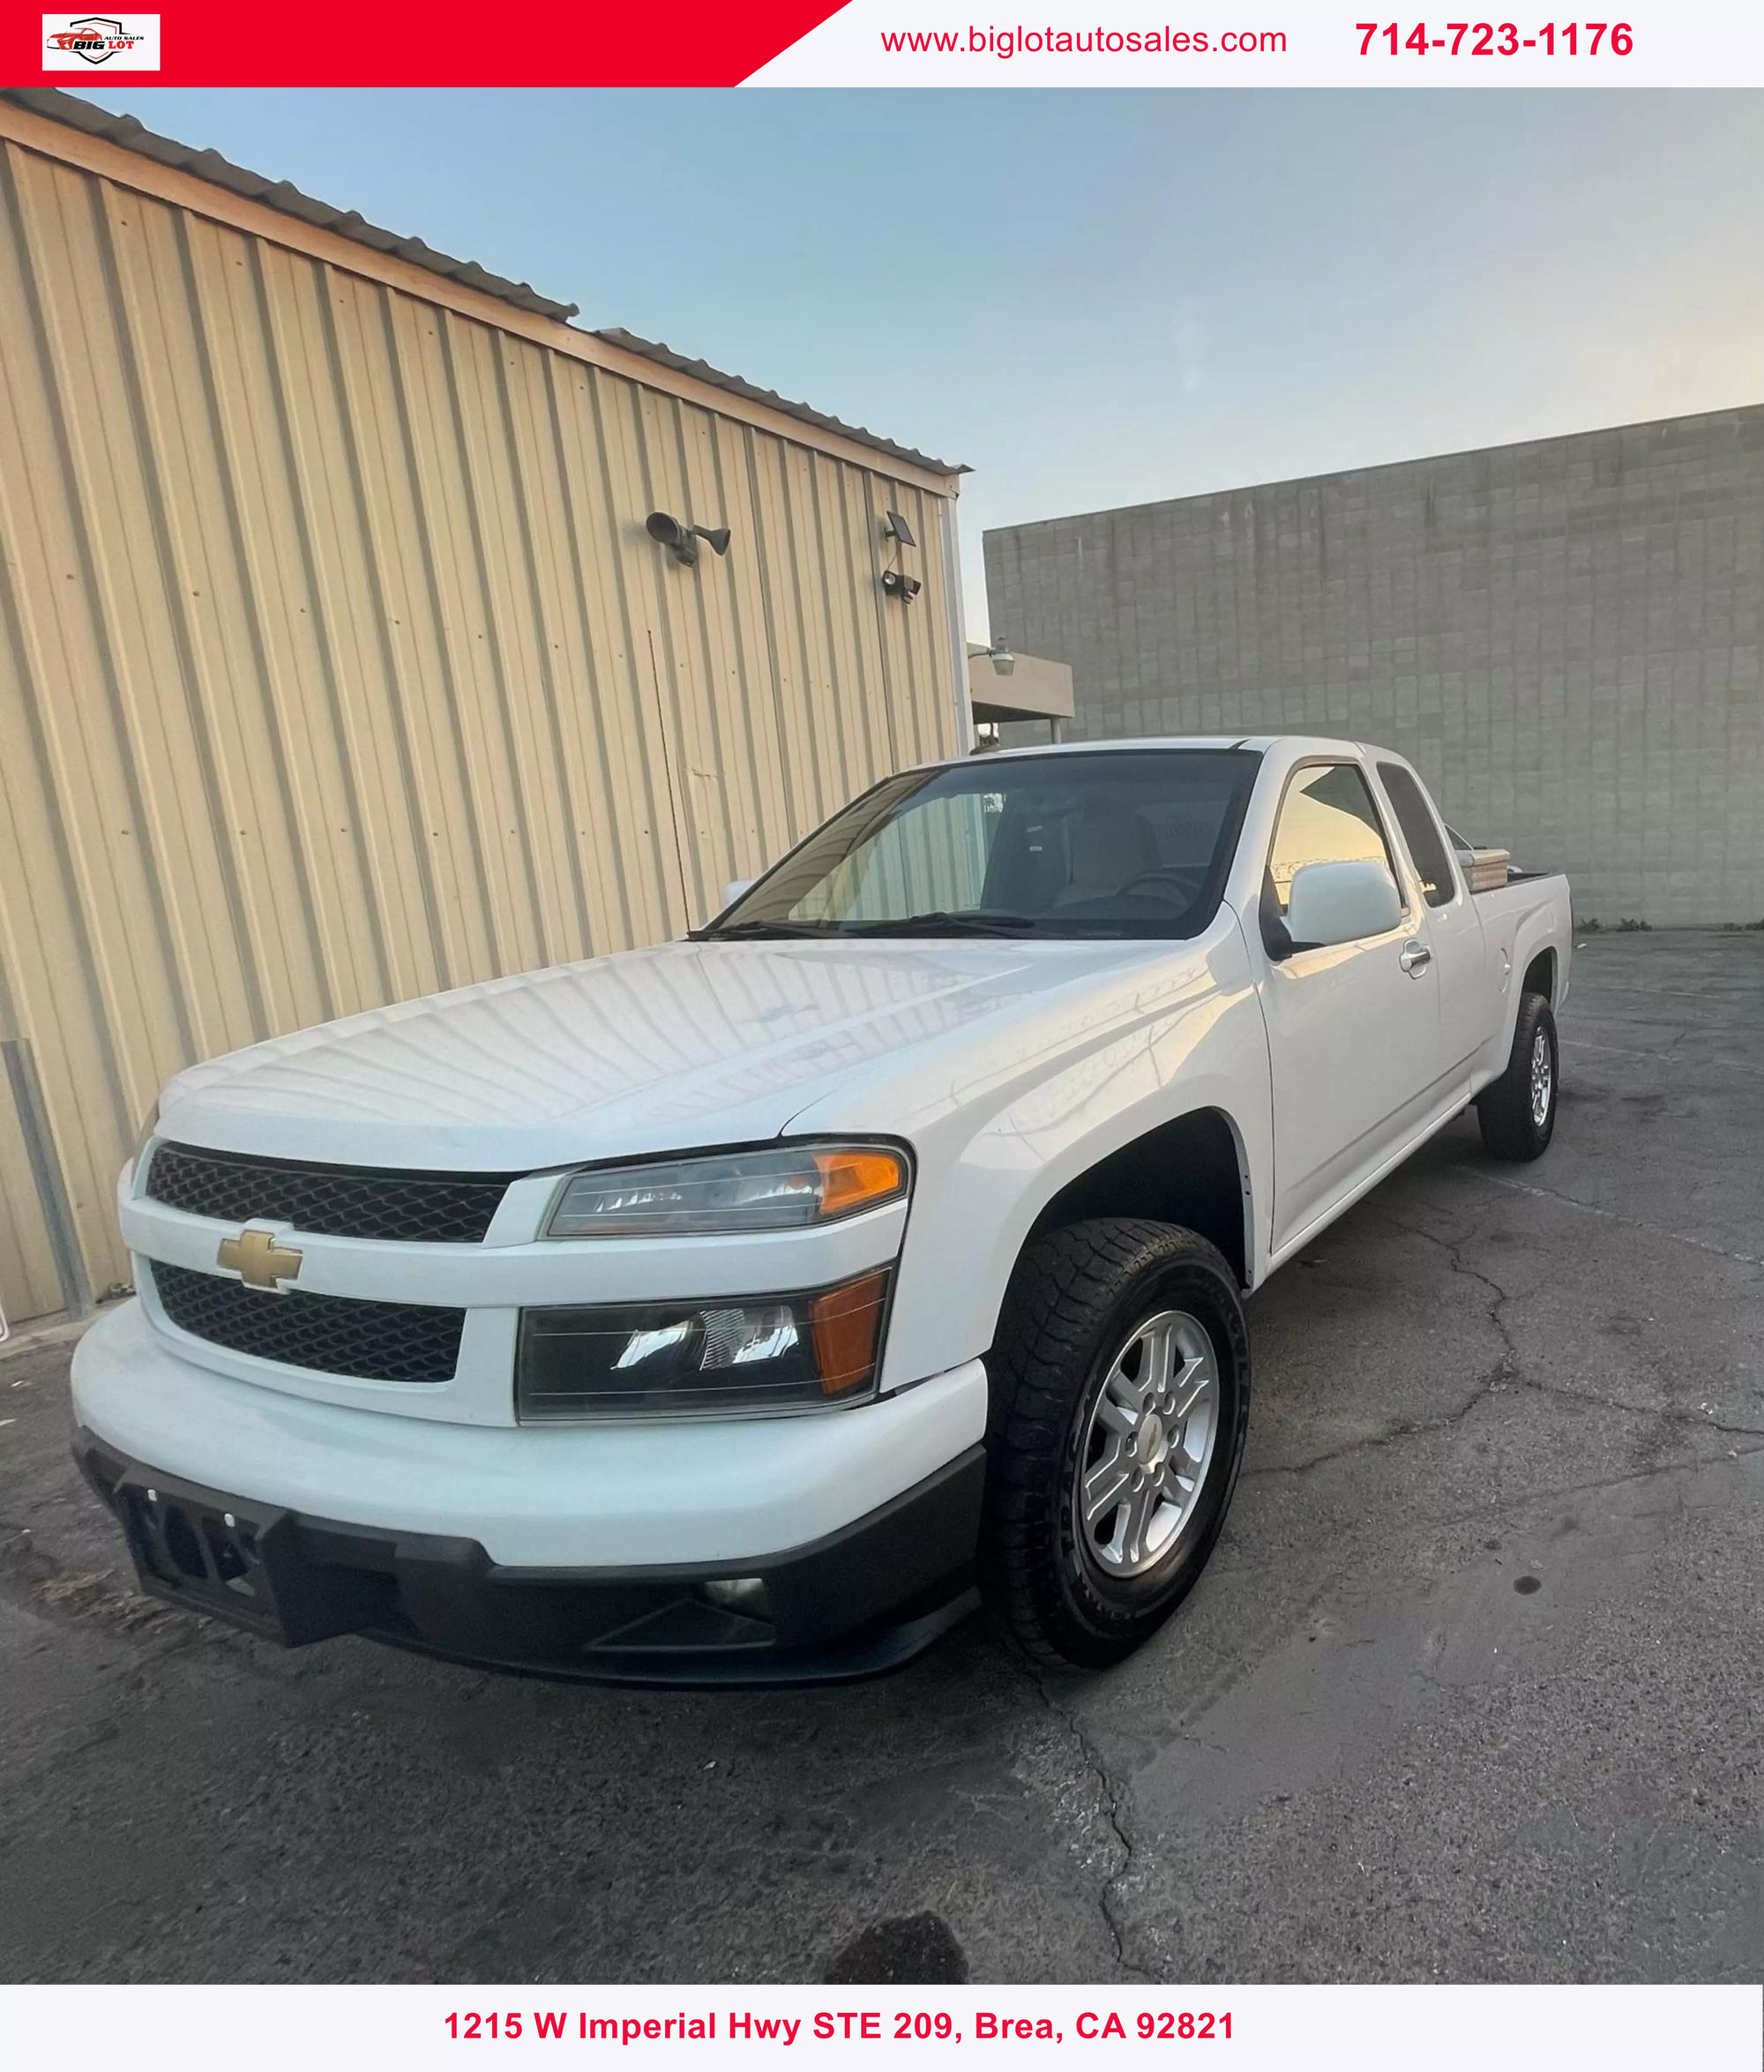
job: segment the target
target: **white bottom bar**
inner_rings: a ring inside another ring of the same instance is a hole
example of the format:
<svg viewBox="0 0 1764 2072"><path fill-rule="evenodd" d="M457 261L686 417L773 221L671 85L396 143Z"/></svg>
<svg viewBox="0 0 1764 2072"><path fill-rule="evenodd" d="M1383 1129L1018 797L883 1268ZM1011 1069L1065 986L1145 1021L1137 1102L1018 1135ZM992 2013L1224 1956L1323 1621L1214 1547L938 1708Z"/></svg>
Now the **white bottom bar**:
<svg viewBox="0 0 1764 2072"><path fill-rule="evenodd" d="M127 2066L134 2072L188 2072L191 2065L250 2065L254 2072L422 2066L505 2061L695 2065L947 2060L960 2064L1222 2065L1249 2072L1295 2068L1446 2072L1593 2072L1693 2066L1700 2072L1757 2072L1764 1993L1758 1986L1387 1986L870 1987L553 1987L518 1986L0 1986L0 2027L11 2061L22 2065Z"/></svg>

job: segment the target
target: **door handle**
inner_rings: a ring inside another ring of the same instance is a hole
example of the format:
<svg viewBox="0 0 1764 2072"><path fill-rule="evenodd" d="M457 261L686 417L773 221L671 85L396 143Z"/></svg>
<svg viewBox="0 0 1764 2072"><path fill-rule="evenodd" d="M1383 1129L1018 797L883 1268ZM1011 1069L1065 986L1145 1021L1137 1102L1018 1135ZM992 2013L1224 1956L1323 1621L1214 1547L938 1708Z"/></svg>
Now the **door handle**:
<svg viewBox="0 0 1764 2072"><path fill-rule="evenodd" d="M1432 954L1430 948L1421 943L1411 941L1401 951L1399 961L1403 971L1412 976L1423 971L1431 962Z"/></svg>

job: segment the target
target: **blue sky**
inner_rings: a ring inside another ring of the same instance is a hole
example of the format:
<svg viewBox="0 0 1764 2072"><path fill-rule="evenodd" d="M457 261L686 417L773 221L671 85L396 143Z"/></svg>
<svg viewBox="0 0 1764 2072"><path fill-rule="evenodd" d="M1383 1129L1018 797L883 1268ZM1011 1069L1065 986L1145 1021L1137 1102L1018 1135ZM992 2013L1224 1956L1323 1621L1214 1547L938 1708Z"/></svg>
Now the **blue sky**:
<svg viewBox="0 0 1764 2072"><path fill-rule="evenodd" d="M985 630L982 527L1764 399L1764 103L1740 91L723 93L189 91L137 88L93 93L101 104L582 306L583 322L621 325L975 470L961 499L970 635Z"/></svg>

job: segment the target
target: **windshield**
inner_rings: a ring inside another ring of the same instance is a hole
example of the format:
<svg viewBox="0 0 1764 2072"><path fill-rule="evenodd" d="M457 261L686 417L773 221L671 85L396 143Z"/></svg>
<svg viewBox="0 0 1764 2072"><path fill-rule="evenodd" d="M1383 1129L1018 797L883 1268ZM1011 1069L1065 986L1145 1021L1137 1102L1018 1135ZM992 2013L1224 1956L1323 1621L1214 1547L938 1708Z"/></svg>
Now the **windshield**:
<svg viewBox="0 0 1764 2072"><path fill-rule="evenodd" d="M1173 750L1069 752L1041 757L977 758L961 765L907 773L885 781L828 822L702 933L704 937L994 933L1054 937L1184 938L1199 932L1215 914L1259 756L1251 751Z"/></svg>

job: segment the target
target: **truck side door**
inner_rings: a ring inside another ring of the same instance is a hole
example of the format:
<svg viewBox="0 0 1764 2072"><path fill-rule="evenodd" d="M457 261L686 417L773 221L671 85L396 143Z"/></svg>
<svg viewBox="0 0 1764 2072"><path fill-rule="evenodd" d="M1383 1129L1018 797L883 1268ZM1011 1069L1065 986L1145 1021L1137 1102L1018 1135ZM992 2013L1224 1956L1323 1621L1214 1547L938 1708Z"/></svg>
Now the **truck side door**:
<svg viewBox="0 0 1764 2072"><path fill-rule="evenodd" d="M1439 1100L1439 1007L1424 908L1407 886L1366 777L1358 762L1330 759L1301 763L1289 776L1276 818L1264 877L1261 923L1266 961L1261 990L1271 1055L1274 1158L1272 1246L1276 1255L1413 1136ZM1309 863L1380 862L1390 871L1405 902L1398 927L1362 939L1286 950L1284 919L1292 878Z"/></svg>
<svg viewBox="0 0 1764 2072"><path fill-rule="evenodd" d="M1393 758L1379 758L1375 772L1405 844L1427 913L1428 937L1438 976L1441 1073L1468 1084L1473 1058L1492 1033L1499 1003L1493 976L1487 969L1482 923L1433 804L1415 772Z"/></svg>

